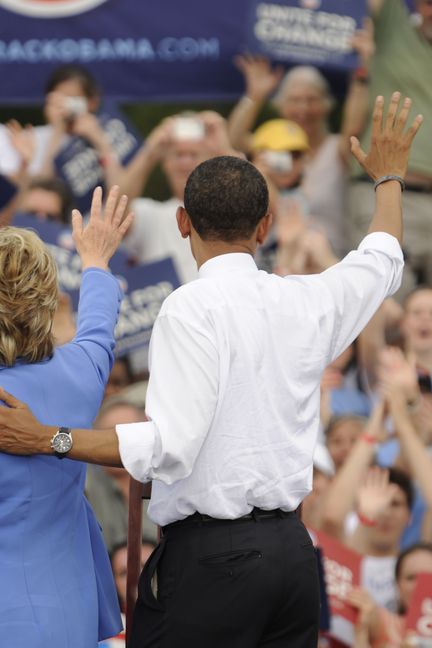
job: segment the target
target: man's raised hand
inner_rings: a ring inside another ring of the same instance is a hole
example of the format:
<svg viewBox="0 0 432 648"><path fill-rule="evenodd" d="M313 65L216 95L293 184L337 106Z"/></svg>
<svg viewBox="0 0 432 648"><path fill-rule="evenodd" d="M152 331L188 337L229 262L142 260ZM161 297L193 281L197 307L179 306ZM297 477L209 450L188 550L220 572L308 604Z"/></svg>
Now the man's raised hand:
<svg viewBox="0 0 432 648"><path fill-rule="evenodd" d="M372 127L371 144L369 153L365 153L361 147L359 141L356 137L351 137L351 152L369 176L374 180L390 175L404 177L407 169L411 145L413 140L423 121L422 115L417 115L408 129L406 127L409 112L412 104L411 99L406 98L402 101L400 92L395 92L392 96L386 115L384 117L384 99L381 95L376 98L372 119Z"/></svg>

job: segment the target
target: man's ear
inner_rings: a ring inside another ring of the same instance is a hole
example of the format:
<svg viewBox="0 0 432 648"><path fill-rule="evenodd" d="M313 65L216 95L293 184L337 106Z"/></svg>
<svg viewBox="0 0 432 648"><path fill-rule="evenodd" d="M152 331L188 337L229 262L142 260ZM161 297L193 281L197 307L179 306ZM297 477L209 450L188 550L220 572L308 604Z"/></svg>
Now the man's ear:
<svg viewBox="0 0 432 648"><path fill-rule="evenodd" d="M179 206L177 209L176 216L178 228L183 239L184 238L189 238L191 231L191 222L188 214L183 206Z"/></svg>
<svg viewBox="0 0 432 648"><path fill-rule="evenodd" d="M271 212L268 212L260 221L257 228L256 233L256 240L258 244L262 244L265 240L268 234L272 224L273 216Z"/></svg>

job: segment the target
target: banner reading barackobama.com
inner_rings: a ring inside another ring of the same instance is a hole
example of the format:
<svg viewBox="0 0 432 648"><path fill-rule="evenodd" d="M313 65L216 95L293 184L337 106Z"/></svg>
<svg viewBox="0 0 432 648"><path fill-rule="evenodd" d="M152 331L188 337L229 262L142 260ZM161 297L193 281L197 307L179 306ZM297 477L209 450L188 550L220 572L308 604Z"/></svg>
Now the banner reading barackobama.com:
<svg viewBox="0 0 432 648"><path fill-rule="evenodd" d="M219 0L213 3L197 0L46 0L0 0L0 103L41 102L45 81L53 68L62 64L77 63L88 67L99 82L106 97L122 101L220 99L232 99L243 91L242 77L232 64L234 55L244 51L264 53L272 59L291 64L303 61L334 69L344 70L356 64L349 45L349 39L365 12L365 0Z"/></svg>

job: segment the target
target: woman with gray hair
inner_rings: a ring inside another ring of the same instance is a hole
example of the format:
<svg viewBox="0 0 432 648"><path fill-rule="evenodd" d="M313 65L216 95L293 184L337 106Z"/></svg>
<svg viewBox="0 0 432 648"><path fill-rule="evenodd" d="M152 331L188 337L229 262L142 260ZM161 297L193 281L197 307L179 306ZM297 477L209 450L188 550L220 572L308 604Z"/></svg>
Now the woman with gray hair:
<svg viewBox="0 0 432 648"><path fill-rule="evenodd" d="M307 211L316 227L324 231L337 255L346 253L348 242L345 228L346 212L346 195L347 163L349 149L347 137L329 132L328 121L334 102L327 80L318 69L310 66L298 66L291 68L282 79L282 67L272 68L270 62L265 58L248 55L237 57L236 64L244 76L246 86L244 95L236 105L229 118L229 133L233 147L249 152L252 140L252 131L257 117L267 98L277 90L272 102L280 116L284 119L296 122L307 134L309 146L301 187L303 193L307 201ZM357 135L349 123L344 125L351 135ZM355 118L350 111L347 121L351 122Z"/></svg>
<svg viewBox="0 0 432 648"><path fill-rule="evenodd" d="M52 456L19 456L0 453L0 636L14 648L96 648L99 640L116 635L122 625L109 561L99 526L84 495L85 464L64 459L64 453L71 442L68 428L60 428L51 440ZM131 215L122 220L128 199L124 196L118 201L118 188L113 188L102 213L102 192L99 187L94 194L90 219L84 228L80 212L73 211L73 237L82 262L83 273L76 335L70 344L54 348L52 326L58 298L58 279L55 263L48 249L33 231L14 227L0 228L0 384L19 393L30 402L46 424L59 420L66 420L66 425L91 425L98 411L113 360L114 334L121 297L118 281L108 271L108 262L119 244L131 221Z"/></svg>

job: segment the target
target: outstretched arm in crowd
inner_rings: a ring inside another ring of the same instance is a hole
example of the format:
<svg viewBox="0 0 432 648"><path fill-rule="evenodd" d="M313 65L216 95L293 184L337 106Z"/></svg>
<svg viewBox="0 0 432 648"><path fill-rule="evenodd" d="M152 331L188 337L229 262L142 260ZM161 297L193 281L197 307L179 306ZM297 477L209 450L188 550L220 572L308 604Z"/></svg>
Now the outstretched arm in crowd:
<svg viewBox="0 0 432 648"><path fill-rule="evenodd" d="M283 76L283 67L273 68L269 60L264 57L249 55L237 56L235 60L236 67L243 73L245 85L245 92L232 111L228 119L228 133L233 147L248 153L250 149L251 134L257 117L266 100L275 91Z"/></svg>
<svg viewBox="0 0 432 648"><path fill-rule="evenodd" d="M358 489L374 459L376 444L382 441L386 434L383 426L384 410L384 403L380 402L375 406L370 419L362 435L358 438L345 462L332 481L328 489L323 502L322 519L322 529L328 533L342 540L345 540L344 526L345 520L348 514L355 509Z"/></svg>
<svg viewBox="0 0 432 648"><path fill-rule="evenodd" d="M358 340L358 345L359 363L363 370L370 390L374 390L377 382L377 361L380 353L386 345L386 333L397 330L403 315L403 309L394 298L387 298L360 334Z"/></svg>
<svg viewBox="0 0 432 648"><path fill-rule="evenodd" d="M421 397L418 386L416 373L414 365L407 360L400 349L394 348L387 348L382 355L379 374L380 382L388 404L389 412L392 418L395 432L399 440L403 457L409 472L418 484L424 499L429 509L432 509L432 460L413 423L411 412L420 406Z"/></svg>
<svg viewBox="0 0 432 648"><path fill-rule="evenodd" d="M366 125L369 111L369 100L368 73L370 60L374 53L375 48L373 23L370 18L365 18L363 22L363 27L354 34L351 44L358 55L360 66L352 74L345 100L343 107L343 112L341 128L340 130L341 134L339 150L341 156L346 165L350 165L350 137L355 136L359 138L361 136Z"/></svg>
<svg viewBox="0 0 432 648"><path fill-rule="evenodd" d="M117 181L120 186L122 191L132 200L141 195L153 170L156 166L162 160L172 141L172 133L173 117L168 117L161 121L151 132L147 137L144 143L126 167L122 169Z"/></svg>
<svg viewBox="0 0 432 648"><path fill-rule="evenodd" d="M151 131L146 140L129 164L121 169L120 173L116 179L116 183L120 185L121 191L127 194L131 201L141 195L154 168L163 161L171 146L176 143L175 134L175 120L182 115L174 115L166 118ZM200 143L202 150L202 160L221 155L231 155L236 156L240 154L232 148L228 135L226 121L217 111L203 111L195 114L191 118L201 122L203 127L203 138Z"/></svg>

